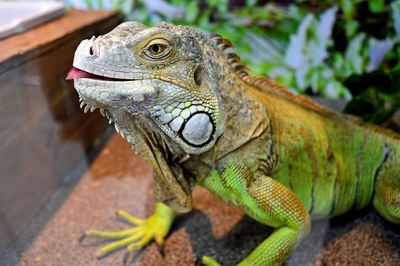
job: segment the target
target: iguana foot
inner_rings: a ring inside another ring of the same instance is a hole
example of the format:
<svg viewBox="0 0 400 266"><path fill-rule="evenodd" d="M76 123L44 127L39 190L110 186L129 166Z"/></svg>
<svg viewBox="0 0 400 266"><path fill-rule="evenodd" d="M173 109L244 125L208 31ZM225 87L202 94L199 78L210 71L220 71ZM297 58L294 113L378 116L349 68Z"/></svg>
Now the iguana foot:
<svg viewBox="0 0 400 266"><path fill-rule="evenodd" d="M138 218L129 214L125 211L121 210L116 213L119 217L131 224L135 225L134 227L120 231L107 231L89 230L83 233L83 237L100 237L106 239L117 240L101 247L96 253L96 257L100 258L111 252L121 248L126 247L128 252L131 252L137 249L145 247L154 239L159 245L163 245L164 239L168 233L171 225L175 216L175 212L165 205L161 203L157 203L155 213L146 219Z"/></svg>

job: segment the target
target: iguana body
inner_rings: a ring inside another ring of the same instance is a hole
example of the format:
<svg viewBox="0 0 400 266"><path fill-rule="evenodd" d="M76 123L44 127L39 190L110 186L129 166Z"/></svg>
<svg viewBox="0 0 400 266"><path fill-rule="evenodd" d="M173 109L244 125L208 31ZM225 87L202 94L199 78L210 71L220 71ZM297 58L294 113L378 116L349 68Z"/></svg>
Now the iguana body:
<svg viewBox="0 0 400 266"><path fill-rule="evenodd" d="M139 226L120 232L87 231L86 235L122 239L100 249L99 256L119 247L128 245L128 251L144 246L153 239L161 244L171 225L176 211L185 212L191 210L191 193L194 186L200 184L225 201L241 208L250 216L261 223L274 227L276 231L255 249L240 265L281 265L298 243L310 230L311 216L320 218L342 214L348 211L362 208L372 201L377 211L391 222L400 223L400 141L397 135L353 118L337 114L314 103L306 98L294 95L270 80L249 75L237 56L229 51L230 43L219 36L202 33L194 29L163 23L151 28L135 22L126 22L104 36L83 41L76 51L73 68L68 77L75 80L75 86L83 102L94 109L98 108L115 123L117 129L154 168L155 194L158 201L154 215L147 219L139 219L122 212L118 215ZM213 259L204 256L203 264L218 265Z"/></svg>

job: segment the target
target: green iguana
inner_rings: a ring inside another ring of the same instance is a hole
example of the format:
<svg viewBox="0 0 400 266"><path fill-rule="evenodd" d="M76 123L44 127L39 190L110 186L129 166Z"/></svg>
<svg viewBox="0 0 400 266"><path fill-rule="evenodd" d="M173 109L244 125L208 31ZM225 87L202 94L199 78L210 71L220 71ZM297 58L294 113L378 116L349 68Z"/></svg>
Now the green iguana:
<svg viewBox="0 0 400 266"><path fill-rule="evenodd" d="M115 249L127 246L128 252L143 247L153 240L162 245L177 212L191 211L191 194L196 183L204 187L226 202L239 207L248 215L259 222L277 229L238 265L281 265L310 230L311 219L338 215L365 207L372 201L375 208L384 218L394 223L400 223L400 138L395 133L331 111L302 96L296 96L267 78L250 75L238 56L232 52L231 43L218 35L208 34L192 28L163 23L150 28L136 22L125 22L106 35L82 41L76 51L72 69L67 78L72 79L86 112L97 108L114 123L117 131L135 146L136 151L153 166L155 193L157 202L154 214L145 220L119 210L118 215L137 226L118 232L87 231L84 235L116 239L113 243L100 248L96 256L102 256ZM215 260L206 256L201 261L207 265L219 265Z"/></svg>

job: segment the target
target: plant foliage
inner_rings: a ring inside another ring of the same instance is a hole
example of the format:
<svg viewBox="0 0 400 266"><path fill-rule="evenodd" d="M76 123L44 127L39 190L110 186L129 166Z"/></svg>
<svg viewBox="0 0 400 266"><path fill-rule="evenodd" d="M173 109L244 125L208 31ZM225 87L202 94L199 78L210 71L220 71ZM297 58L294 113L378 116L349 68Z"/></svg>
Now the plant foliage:
<svg viewBox="0 0 400 266"><path fill-rule="evenodd" d="M332 99L342 99L351 100L344 111L364 117L368 121L380 123L386 120L400 105L400 0L390 2L382 0L296 1L264 1L195 0L191 1L177 0L87 0L83 1L66 0L71 6L82 5L91 8L117 8L125 12L127 20L135 20L150 25L163 21L192 26L210 32L217 32L235 43L237 51L254 74L266 75L284 84L291 90L297 93L304 93L323 96Z"/></svg>

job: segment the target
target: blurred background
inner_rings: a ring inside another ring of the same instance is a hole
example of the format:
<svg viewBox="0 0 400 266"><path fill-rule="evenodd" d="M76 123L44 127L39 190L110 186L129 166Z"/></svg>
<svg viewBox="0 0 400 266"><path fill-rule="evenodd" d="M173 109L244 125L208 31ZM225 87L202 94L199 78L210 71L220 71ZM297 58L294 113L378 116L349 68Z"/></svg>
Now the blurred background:
<svg viewBox="0 0 400 266"><path fill-rule="evenodd" d="M291 90L301 94L316 95L331 99L343 99L350 101L343 111L361 116L368 121L375 123L386 123L400 105L400 1L370 0L311 1L303 0L294 1L284 0L280 1L234 0L195 0L191 1L177 0L88 0L84 1L64 0L67 6L78 8L99 9L112 8L121 10L125 15L125 19L139 21L149 26L162 21L191 26L207 31L220 33L235 44L237 52L251 69L254 74L265 75L284 84Z"/></svg>

